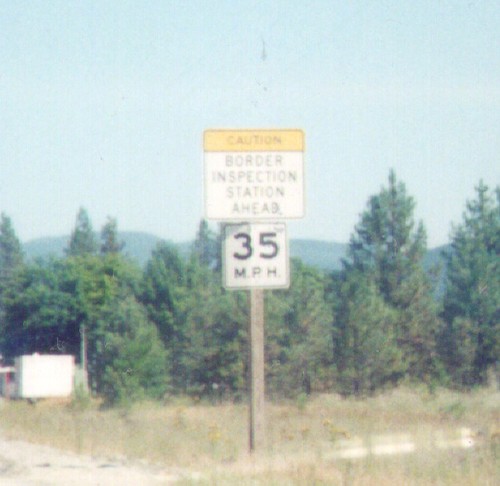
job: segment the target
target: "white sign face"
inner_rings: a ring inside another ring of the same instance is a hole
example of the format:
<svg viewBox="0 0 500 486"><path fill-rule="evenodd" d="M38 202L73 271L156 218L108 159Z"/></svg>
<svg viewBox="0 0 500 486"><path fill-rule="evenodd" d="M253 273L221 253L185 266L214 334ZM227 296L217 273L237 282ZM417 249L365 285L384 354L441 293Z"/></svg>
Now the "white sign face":
<svg viewBox="0 0 500 486"><path fill-rule="evenodd" d="M223 281L226 289L273 288L289 288L289 263L286 230L286 225L282 223L258 223L250 224L246 223L225 226L224 242Z"/></svg>
<svg viewBox="0 0 500 486"><path fill-rule="evenodd" d="M208 219L231 221L256 221L300 218L304 216L304 178L303 133L299 130L215 130L205 132L204 179L205 215Z"/></svg>

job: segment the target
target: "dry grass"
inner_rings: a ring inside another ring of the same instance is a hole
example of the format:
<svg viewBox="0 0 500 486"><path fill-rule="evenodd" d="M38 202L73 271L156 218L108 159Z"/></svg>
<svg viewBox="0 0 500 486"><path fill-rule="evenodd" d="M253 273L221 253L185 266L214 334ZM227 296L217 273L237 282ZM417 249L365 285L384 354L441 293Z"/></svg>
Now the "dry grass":
<svg viewBox="0 0 500 486"><path fill-rule="evenodd" d="M180 484L225 485L459 485L492 485L500 483L498 432L500 420L500 393L490 390L479 390L469 394L460 394L443 390L432 396L425 390L411 390L402 388L374 398L364 400L344 399L334 395L320 395L306 402L267 404L268 446L261 453L250 456L247 450L248 411L246 405L229 403L216 405L194 404L185 399L170 404L140 403L128 409L100 410L97 404L82 408L63 403L43 402L33 405L22 402L5 403L0 409L0 428L3 436L36 442L102 457L142 460L168 467L200 472L200 480L186 480ZM370 457L354 460L338 459L333 453L344 442L358 440L366 445L374 437L390 433L410 435L419 446L415 453L390 457ZM438 432L451 436L461 426L476 431L476 446L470 449L435 450L431 439Z"/></svg>

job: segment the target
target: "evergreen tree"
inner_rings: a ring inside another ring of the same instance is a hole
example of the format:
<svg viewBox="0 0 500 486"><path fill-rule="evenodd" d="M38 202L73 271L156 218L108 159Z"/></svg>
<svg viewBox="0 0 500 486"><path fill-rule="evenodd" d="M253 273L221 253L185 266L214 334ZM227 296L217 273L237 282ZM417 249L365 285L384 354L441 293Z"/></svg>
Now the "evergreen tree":
<svg viewBox="0 0 500 486"><path fill-rule="evenodd" d="M10 302L17 294L20 282L20 275L24 265L24 257L21 245L16 235L9 217L2 212L0 219L0 340L1 352L7 354L4 349L7 344L8 336L8 330L12 325L9 321L6 315L6 309Z"/></svg>
<svg viewBox="0 0 500 486"><path fill-rule="evenodd" d="M79 356L79 321L82 314L82 310L72 288L67 284L65 264L62 260L51 259L46 261L40 260L26 265L18 277L18 284L14 290L9 290L8 297L5 302L5 323L2 334L2 351L7 357L11 358L21 354L30 354L34 352L47 353L67 353Z"/></svg>
<svg viewBox="0 0 500 486"><path fill-rule="evenodd" d="M437 336L441 327L437 306L432 297L432 287L422 265L422 260L426 250L426 240L425 231L421 222L416 226L413 218L414 200L407 194L405 185L397 180L392 170L389 176L389 185L369 199L367 210L363 213L350 242L347 259L343 263L343 280L350 282L365 279L369 282L369 291L361 289L361 294L357 294L355 288L346 292L367 297L366 307L373 305L373 292L378 292L391 315L392 329L389 335L394 336L401 358L394 361L394 370L384 370L392 377L408 374L412 379L428 381L437 374L439 367L437 352ZM346 325L364 326L362 319L353 319L349 310L343 309L336 318L336 330ZM345 298L341 285L337 302L341 302ZM390 350L389 355L396 356L394 350ZM355 334L348 330L348 334Z"/></svg>
<svg viewBox="0 0 500 486"><path fill-rule="evenodd" d="M90 254L91 255L95 254L97 250L97 244L90 219L87 212L84 208L81 207L77 215L75 227L71 235L68 247L65 251L68 256L81 256Z"/></svg>
<svg viewBox="0 0 500 486"><path fill-rule="evenodd" d="M269 392L291 396L303 393L309 394L313 392L326 390L331 382L331 371L332 342L330 330L332 319L331 307L325 302L326 278L319 271L305 265L298 259L292 259L290 288L286 290L277 290L266 295L266 372Z"/></svg>
<svg viewBox="0 0 500 486"><path fill-rule="evenodd" d="M181 357L185 344L184 335L185 331L186 283L187 276L186 265L180 256L176 247L164 242L160 242L152 253L151 259L147 262L143 277L140 301L145 306L149 320L155 324L169 356L170 364L169 370L173 376L174 386L180 386L184 381L184 373L182 369Z"/></svg>
<svg viewBox="0 0 500 486"><path fill-rule="evenodd" d="M336 371L337 389L343 394L365 395L389 385L395 384L403 377L406 370L402 360L402 353L398 345L395 329L396 323L396 313L384 300L374 281L358 270L343 271L335 280L337 299L335 307L335 324L333 328L333 353Z"/></svg>
<svg viewBox="0 0 500 486"><path fill-rule="evenodd" d="M411 293L404 292L401 284L408 283L408 278L421 272L422 268L421 264L426 251L426 234L423 226L420 222L415 230L413 215L415 204L413 198L407 195L406 188L403 183L396 180L395 172L391 170L389 177L389 188L383 188L379 194L372 196L369 200L367 210L362 213L360 222L356 227L349 246L349 258L353 267L372 275L380 292L389 305L402 308L408 305L412 297Z"/></svg>
<svg viewBox="0 0 500 486"><path fill-rule="evenodd" d="M98 327L103 331L101 337L101 351L99 355L99 372L98 389L109 403L128 403L137 399L147 398L158 399L162 398L167 390L169 379L167 368L167 355L154 324L147 320L145 310L133 297L129 296L103 308L99 320Z"/></svg>
<svg viewBox="0 0 500 486"><path fill-rule="evenodd" d="M23 266L24 257L21 244L14 231L11 220L8 216L2 213L0 219L0 293L9 283L16 271L17 271Z"/></svg>
<svg viewBox="0 0 500 486"><path fill-rule="evenodd" d="M101 256L88 255L86 256L66 259L65 264L66 269L64 282L66 290L71 293L77 306L78 328L79 338L84 337L79 334L84 330L87 343L87 359L90 382L93 390L97 392L102 392L102 378L104 370L102 358L107 338L116 330L111 325L112 317L124 301L135 300L139 292L141 273L140 269L137 265L120 254L113 253ZM103 314L109 317L109 321L102 318Z"/></svg>
<svg viewBox="0 0 500 486"><path fill-rule="evenodd" d="M192 252L202 265L212 268L216 268L219 253L218 250L219 246L218 241L213 231L209 227L208 223L205 219L201 219L194 243Z"/></svg>
<svg viewBox="0 0 500 486"><path fill-rule="evenodd" d="M196 271L197 275L191 277L185 316L186 327L184 335L185 341L184 351L181 358L185 375L182 390L190 394L215 398L228 397L239 398L245 393L247 356L246 349L246 332L248 320L246 295L239 292L228 292L221 288L220 282L215 282L211 270L198 264L198 270L191 268L191 273Z"/></svg>
<svg viewBox="0 0 500 486"><path fill-rule="evenodd" d="M481 181L476 188L476 198L467 203L462 223L453 228L451 250L447 255L447 284L444 299L444 310L443 314L446 324L441 340L441 351L445 359L449 373L456 385L469 386L486 381L488 368L498 366L500 358L500 188L496 189L496 194L490 193L487 186Z"/></svg>
<svg viewBox="0 0 500 486"><path fill-rule="evenodd" d="M108 217L106 224L103 227L101 231L101 254L104 255L112 253L118 253L122 251L125 245L123 241L119 241L117 226L117 222L115 218Z"/></svg>

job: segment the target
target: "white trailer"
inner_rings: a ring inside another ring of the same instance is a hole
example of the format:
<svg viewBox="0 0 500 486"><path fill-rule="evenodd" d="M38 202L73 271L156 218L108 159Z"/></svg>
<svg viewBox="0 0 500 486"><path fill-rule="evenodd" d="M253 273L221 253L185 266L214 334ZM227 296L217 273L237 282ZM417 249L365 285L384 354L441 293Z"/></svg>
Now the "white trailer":
<svg viewBox="0 0 500 486"><path fill-rule="evenodd" d="M74 357L70 355L46 355L35 354L31 355L24 355L15 359L15 398L33 399L59 397L69 397L73 392L74 387L75 361Z"/></svg>

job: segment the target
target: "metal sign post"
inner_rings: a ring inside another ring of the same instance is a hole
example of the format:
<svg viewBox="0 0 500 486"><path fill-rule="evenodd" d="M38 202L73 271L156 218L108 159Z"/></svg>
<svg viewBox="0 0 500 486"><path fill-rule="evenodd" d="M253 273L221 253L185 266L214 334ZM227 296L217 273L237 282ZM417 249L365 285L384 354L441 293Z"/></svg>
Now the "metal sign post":
<svg viewBox="0 0 500 486"><path fill-rule="evenodd" d="M275 223L282 219L301 218L304 214L304 134L300 129L285 130L207 130L204 134L204 192L205 214L206 218L237 223L227 225L225 230L223 272L224 287L228 289L250 289L249 352L250 383L249 446L251 452L264 449L265 441L264 309L264 288L289 288L288 254L285 223Z"/></svg>

